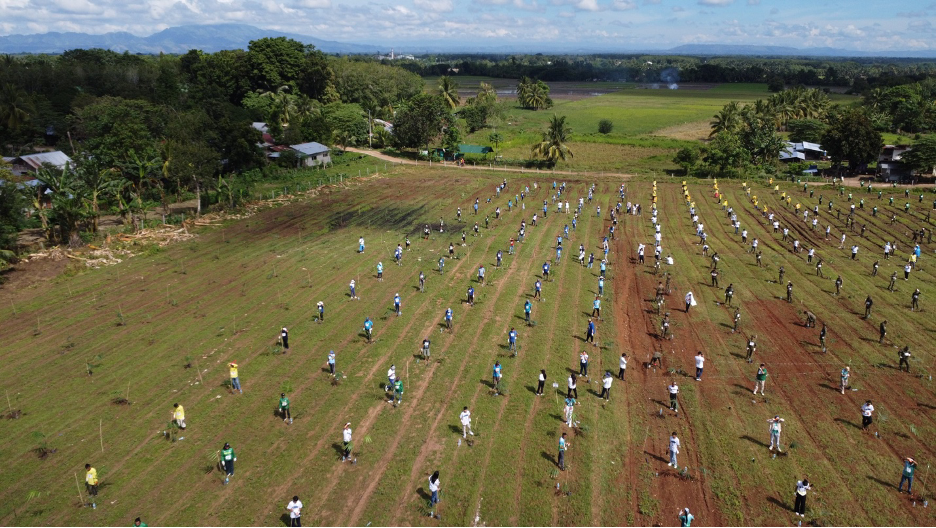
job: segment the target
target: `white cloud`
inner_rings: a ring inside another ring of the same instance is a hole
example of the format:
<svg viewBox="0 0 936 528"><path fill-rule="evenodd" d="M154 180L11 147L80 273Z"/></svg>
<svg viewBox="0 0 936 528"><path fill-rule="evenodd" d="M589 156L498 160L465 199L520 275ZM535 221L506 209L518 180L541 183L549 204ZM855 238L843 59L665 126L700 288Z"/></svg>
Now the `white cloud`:
<svg viewBox="0 0 936 528"><path fill-rule="evenodd" d="M577 9L588 11L598 11L600 8L596 0L579 0L574 4Z"/></svg>
<svg viewBox="0 0 936 528"><path fill-rule="evenodd" d="M698 4L701 5L715 7L724 7L732 4L735 0L698 0Z"/></svg>
<svg viewBox="0 0 936 528"><path fill-rule="evenodd" d="M296 5L299 7L310 9L329 9L332 5L331 0L297 0Z"/></svg>
<svg viewBox="0 0 936 528"><path fill-rule="evenodd" d="M445 13L453 11L454 8L452 0L414 0L413 2L416 7L439 13Z"/></svg>
<svg viewBox="0 0 936 528"><path fill-rule="evenodd" d="M687 11L684 8L680 6L673 6L672 8L671 6L671 11L675 13L679 13Z"/></svg>
<svg viewBox="0 0 936 528"><path fill-rule="evenodd" d="M756 6L761 4L761 0L747 0L747 5L752 6Z"/></svg>
<svg viewBox="0 0 936 528"><path fill-rule="evenodd" d="M662 0L644 0L643 3L645 5L653 5L660 4Z"/></svg>
<svg viewBox="0 0 936 528"><path fill-rule="evenodd" d="M618 11L623 11L632 10L637 8L637 3L633 0L614 0L611 6L613 10Z"/></svg>

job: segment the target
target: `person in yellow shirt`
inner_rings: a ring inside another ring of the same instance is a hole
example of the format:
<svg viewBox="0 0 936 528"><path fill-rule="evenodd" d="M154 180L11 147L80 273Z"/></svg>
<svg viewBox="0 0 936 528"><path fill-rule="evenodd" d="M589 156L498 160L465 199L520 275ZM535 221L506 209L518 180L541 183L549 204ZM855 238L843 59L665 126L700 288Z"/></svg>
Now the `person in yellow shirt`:
<svg viewBox="0 0 936 528"><path fill-rule="evenodd" d="M243 394L241 386L238 375L238 366L236 362L232 362L229 364L230 368L230 375L231 379L232 391L236 390Z"/></svg>
<svg viewBox="0 0 936 528"><path fill-rule="evenodd" d="M88 493L92 508L96 510L96 501L98 481L97 471L89 464L85 464L86 474L86 488Z"/></svg>
<svg viewBox="0 0 936 528"><path fill-rule="evenodd" d="M173 419L176 424L184 434L186 428L185 419L185 415L183 406L178 403L174 403ZM184 440L184 436L180 436L177 440Z"/></svg>

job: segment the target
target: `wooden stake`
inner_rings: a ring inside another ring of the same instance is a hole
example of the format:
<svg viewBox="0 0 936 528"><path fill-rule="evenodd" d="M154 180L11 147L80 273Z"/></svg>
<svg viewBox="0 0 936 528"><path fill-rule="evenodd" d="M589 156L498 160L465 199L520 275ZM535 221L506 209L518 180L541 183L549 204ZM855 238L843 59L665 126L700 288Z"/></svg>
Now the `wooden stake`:
<svg viewBox="0 0 936 528"><path fill-rule="evenodd" d="M6 397L8 401L8 405L10 413L12 413L12 407L8 392L8 391L5 390Z"/></svg>
<svg viewBox="0 0 936 528"><path fill-rule="evenodd" d="M131 382L128 381L128 387L126 401L127 399L127 401L128 406L130 402L129 398Z"/></svg>
<svg viewBox="0 0 936 528"><path fill-rule="evenodd" d="M103 420L101 419L100 418L99 427L100 441L102 452L103 454L104 450L103 441L102 424Z"/></svg>
<svg viewBox="0 0 936 528"><path fill-rule="evenodd" d="M84 506L83 497L81 493L80 488L79 482L77 477L77 473L75 471L74 476L75 474L76 483L76 487L78 491L80 505L81 503L83 508Z"/></svg>
<svg viewBox="0 0 936 528"><path fill-rule="evenodd" d="M201 385L205 386L204 385L204 383L202 377L201 371L199 366L196 359L196 361L195 361L198 374Z"/></svg>
<svg viewBox="0 0 936 528"><path fill-rule="evenodd" d="M233 332L236 336L236 313L233 317Z"/></svg>
<svg viewBox="0 0 936 528"><path fill-rule="evenodd" d="M14 302L13 303L12 297L10 300L11 306L13 310L13 314L16 315L17 313Z"/></svg>

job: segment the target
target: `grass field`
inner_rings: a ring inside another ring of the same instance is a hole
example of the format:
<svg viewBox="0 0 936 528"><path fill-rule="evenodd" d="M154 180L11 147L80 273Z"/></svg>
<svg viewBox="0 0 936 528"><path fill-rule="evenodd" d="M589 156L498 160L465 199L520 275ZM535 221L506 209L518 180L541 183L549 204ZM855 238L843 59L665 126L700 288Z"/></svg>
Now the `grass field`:
<svg viewBox="0 0 936 528"><path fill-rule="evenodd" d="M318 195L200 232L196 239L127 260L114 267L60 277L23 289L15 278L0 290L0 378L19 419L2 419L4 471L0 475L0 522L5 525L123 525L139 515L150 525L289 525L283 507L294 494L303 498L306 525L675 525L677 510L689 505L701 525L777 525L792 522L793 484L806 473L813 483L806 522L818 525L934 525L934 511L911 502L933 497L928 467L934 454L933 323L933 245L925 245L921 267L887 293L887 277L907 255L910 228L919 228L932 196L911 211L892 226L886 192L877 217L870 217L871 194L857 221L868 225L858 262L808 229L760 183L753 192L826 261L826 275L845 278L842 296L764 225L736 181L721 184L751 237L759 237L767 269L757 268L703 181L689 184L712 247L722 255L720 284L734 283L742 314L741 335L729 333L730 311L717 303L723 294L708 285L709 258L701 256L678 183L662 183L658 198L665 253L674 255L674 292L668 297L676 338L660 341L650 300L659 277L632 261L637 242L652 242L649 181L627 181L627 199L644 205L644 215L622 217L612 248L596 350L583 342L584 328L597 287L597 271L572 262L579 243L598 257L621 177L568 181L570 202L594 184L596 193L533 312L534 328L524 326L522 307L545 260L554 260L556 236L572 217L549 212L508 257L508 240L550 194L545 177L509 175L509 193L540 183L525 201L528 210L506 212L507 195L493 196L504 174L397 166L391 172L320 190ZM555 472L558 435L564 431L557 392L585 349L591 354L590 383L582 382L566 472ZM743 361L744 335L758 334L758 356L770 369L766 398L750 396L755 368ZM102 482L97 511L80 507L76 485L86 461L96 466ZM599 399L598 373L615 369L622 351L631 357L626 382L615 381L608 404ZM227 487L211 457L227 440L238 454L237 472ZM175 401L185 405L189 428L183 441L172 443L163 437ZM435 469L442 473L441 521L428 519L426 478ZM816 330L800 327L803 306L830 326L830 352L819 353ZM389 406L382 385L391 362L407 387L402 406ZM920 461L912 499L895 491L906 454ZM783 457L767 452L767 417L784 416ZM665 441L673 429L682 437L681 476L666 466ZM355 431L356 464L340 463L341 428L349 420ZM882 263L878 278L868 273L884 239L899 240L899 257ZM875 435L860 432L859 404L870 397L876 405ZM474 443L460 443L458 414L464 405L473 411ZM245 394L233 396L225 386L228 361L238 361ZM682 385L679 417L665 410L666 386L674 378ZM784 287L773 283L780 263L796 286L793 306L780 299ZM280 392L289 392L295 424L286 425L273 412ZM505 395L493 397L489 378L495 360L504 364ZM896 372L896 345L910 344L912 374ZM392 249L408 234L413 244L399 268L392 263ZM702 382L689 378L697 349L708 357ZM851 364L853 392L837 393L838 371ZM520 331L518 358L507 357L506 334L512 326ZM290 329L290 352L281 355L273 344L282 325ZM332 383L325 361L328 350L336 350L340 379ZM458 255L439 275L436 263L452 241ZM376 342L367 345L360 328L367 315L374 319ZM802 188L783 187L810 208L828 188L809 198ZM688 315L681 312L681 298L691 288L700 302ZM643 368L653 350L664 351L664 369ZM923 312L908 311L913 287L921 287ZM548 373L546 396L533 395L539 369ZM891 321L885 346L876 343L879 318ZM876 302L871 321L859 318L868 292ZM454 334L442 331L443 312L454 309ZM429 335L433 360L420 360L418 346ZM471 225L488 215L492 226L471 237ZM473 283L481 263L488 267L488 285ZM403 296L403 316L392 315L393 294ZM326 302L325 322L314 322L316 301ZM474 308L464 302L469 283L478 290ZM837 236L844 223L823 208ZM349 299L347 284L356 279L360 300ZM417 291L419 270L427 275L427 292ZM505 267L495 270L495 252L504 250ZM426 222L435 228L429 241L419 237ZM468 213L476 197L482 204L478 219ZM383 283L374 278L378 260L385 264ZM57 450L42 460L35 453L39 446ZM355 252L360 235L368 245L363 255ZM131 406L112 403L128 396Z"/></svg>

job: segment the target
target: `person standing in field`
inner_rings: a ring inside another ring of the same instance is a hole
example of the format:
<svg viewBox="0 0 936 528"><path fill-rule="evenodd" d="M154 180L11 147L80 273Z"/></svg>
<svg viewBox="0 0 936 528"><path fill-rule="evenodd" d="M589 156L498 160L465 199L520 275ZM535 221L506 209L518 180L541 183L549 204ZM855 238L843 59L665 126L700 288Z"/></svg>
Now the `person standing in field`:
<svg viewBox="0 0 936 528"><path fill-rule="evenodd" d="M234 464L236 461L236 455L231 447L229 443L225 443L221 452L221 459L225 472L225 478L224 483L225 485L229 483L229 479L234 475Z"/></svg>
<svg viewBox="0 0 936 528"><path fill-rule="evenodd" d="M280 337L281 341L284 351L284 353L289 350L288 339L288 331L286 327L283 327L281 331Z"/></svg>
<svg viewBox="0 0 936 528"><path fill-rule="evenodd" d="M286 509L289 513L290 521L290 527L297 527L301 528L301 510L303 505L298 496L294 496L291 501L287 504Z"/></svg>
<svg viewBox="0 0 936 528"><path fill-rule="evenodd" d="M463 438L467 438L468 434L474 435L470 425L471 421L471 414L467 406L465 406L459 417L463 430Z"/></svg>
<svg viewBox="0 0 936 528"><path fill-rule="evenodd" d="M377 278L378 282L382 282L383 280L383 265L381 260L377 264L376 268L377 274Z"/></svg>
<svg viewBox="0 0 936 528"><path fill-rule="evenodd" d="M769 426L770 442L769 450L772 451L776 445L777 453L782 452L780 446L780 439L782 424L785 421L777 415L773 418L767 420Z"/></svg>
<svg viewBox="0 0 936 528"><path fill-rule="evenodd" d="M512 356L517 356L517 338L518 334L513 326L508 334L508 346L509 350L513 352Z"/></svg>
<svg viewBox="0 0 936 528"><path fill-rule="evenodd" d="M446 310L444 317L446 328L451 332L453 332L453 311L449 306Z"/></svg>
<svg viewBox="0 0 936 528"><path fill-rule="evenodd" d="M185 434L186 426L185 418L185 414L183 406L176 402L174 405L173 420L178 427L183 435ZM184 436L180 436L177 440L184 440Z"/></svg>
<svg viewBox="0 0 936 528"><path fill-rule="evenodd" d="M607 401L609 401L610 395L610 390L612 383L613 377L610 371L606 371L603 377L602 382L603 385L601 394L599 397L603 397Z"/></svg>
<svg viewBox="0 0 936 528"><path fill-rule="evenodd" d="M678 468L678 464L677 457L679 450L681 444L676 431L674 431L671 436L669 440L669 444L668 451L670 456L670 460L668 465L674 468Z"/></svg>
<svg viewBox="0 0 936 528"><path fill-rule="evenodd" d="M678 416L678 409L677 396L679 388L674 378L670 386L666 386L669 393L670 407L673 412Z"/></svg>
<svg viewBox="0 0 936 528"><path fill-rule="evenodd" d="M788 281L788 283L786 289L786 299L788 303L792 303L793 301L793 285L791 281ZM821 261L817 264L817 265L821 265Z"/></svg>
<svg viewBox="0 0 936 528"><path fill-rule="evenodd" d="M542 368L538 377L538 382L537 389L535 394L538 396L542 396L547 376L545 370Z"/></svg>
<svg viewBox="0 0 936 528"><path fill-rule="evenodd" d="M423 293L425 288L425 276L423 272L424 271L420 271L419 278L419 288L421 293Z"/></svg>
<svg viewBox="0 0 936 528"><path fill-rule="evenodd" d="M749 364L753 362L753 356L756 351L756 335L752 335L748 340L747 347L747 353L746 360Z"/></svg>
<svg viewBox="0 0 936 528"><path fill-rule="evenodd" d="M909 344L903 348L898 350L898 361L899 359L898 367L898 371L902 371L905 366L908 373L910 369L909 362L909 358L911 355L909 351Z"/></svg>
<svg viewBox="0 0 936 528"><path fill-rule="evenodd" d="M591 314L591 318L596 316L600 319L600 306L601 304L600 297L596 296L595 300L593 302L593 310Z"/></svg>
<svg viewBox="0 0 936 528"><path fill-rule="evenodd" d="M864 319L868 319L871 316L873 304L873 300L869 294L866 298L865 303L865 310Z"/></svg>
<svg viewBox="0 0 936 528"><path fill-rule="evenodd" d="M824 321L821 330L819 336L820 343L823 353L825 353L827 349L825 340L827 335L827 326Z"/></svg>
<svg viewBox="0 0 936 528"><path fill-rule="evenodd" d="M335 375L336 359L336 355L334 351L330 350L328 354L327 361L330 373L333 377Z"/></svg>
<svg viewBox="0 0 936 528"><path fill-rule="evenodd" d="M872 414L874 410L871 400L867 400L861 407L862 419L862 428L866 430L872 423Z"/></svg>
<svg viewBox="0 0 936 528"><path fill-rule="evenodd" d="M806 498L807 492L812 488L806 476L800 481L798 481L796 485L794 510L795 514L801 517L805 517Z"/></svg>
<svg viewBox="0 0 936 528"><path fill-rule="evenodd" d="M850 368L851 367L847 366L842 369L840 377L840 384L841 394L845 394L845 391L848 385L850 374Z"/></svg>
<svg viewBox="0 0 936 528"><path fill-rule="evenodd" d="M324 302L320 301L318 303L317 301L317 305L319 316L319 323L324 322Z"/></svg>
<svg viewBox="0 0 936 528"><path fill-rule="evenodd" d="M291 417L290 408L290 402L288 398L285 393L281 393L281 396L279 402L279 410L281 414L284 418L284 422L291 424L294 422Z"/></svg>
<svg viewBox="0 0 936 528"><path fill-rule="evenodd" d="M533 298L535 299L539 298L542 302L541 290L542 286L540 280L535 281L535 286Z"/></svg>
<svg viewBox="0 0 936 528"><path fill-rule="evenodd" d="M524 305L524 310L526 323L528 326L532 326L531 315L532 308L532 304L528 298Z"/></svg>
<svg viewBox="0 0 936 528"><path fill-rule="evenodd" d="M359 299L356 295L355 281L356 280L352 279L349 284L350 294L351 299L354 300Z"/></svg>
<svg viewBox="0 0 936 528"><path fill-rule="evenodd" d="M392 402L395 409L399 404L402 404L402 398L404 391L403 383L401 379L396 379L393 385L393 398Z"/></svg>
<svg viewBox="0 0 936 528"><path fill-rule="evenodd" d="M912 294L911 299L911 311L919 311L919 298L921 293L918 287Z"/></svg>
<svg viewBox="0 0 936 528"><path fill-rule="evenodd" d="M701 381L701 378L705 359L702 351L699 351L696 357L695 355L696 372L695 381Z"/></svg>
<svg viewBox="0 0 936 528"><path fill-rule="evenodd" d="M372 343L372 334L373 324L372 320L368 317L366 317L363 327L368 343Z"/></svg>
<svg viewBox="0 0 936 528"><path fill-rule="evenodd" d="M559 440L558 453L558 466L561 471L565 471L565 453L567 449L572 446L566 440L566 434L567 433L563 432Z"/></svg>
<svg viewBox="0 0 936 528"><path fill-rule="evenodd" d="M594 323L590 318L587 325L585 343L591 342L594 345L595 327Z"/></svg>
<svg viewBox="0 0 936 528"><path fill-rule="evenodd" d="M688 314L691 307L694 302L694 298L692 293L691 291L686 294L685 299L685 313Z"/></svg>
<svg viewBox="0 0 936 528"><path fill-rule="evenodd" d="M762 396L765 395L765 385L768 374L767 370L764 363L761 363L757 371L756 375L755 386L753 393L755 396L759 389Z"/></svg>
<svg viewBox="0 0 936 528"><path fill-rule="evenodd" d="M428 337L423 340L422 345L422 354L424 358L424 359L428 359L430 356L430 346L431 342L429 338Z"/></svg>
<svg viewBox="0 0 936 528"><path fill-rule="evenodd" d="M583 350L580 354L580 364L579 375L586 377L588 376L588 365L589 357L586 351Z"/></svg>
<svg viewBox="0 0 936 528"><path fill-rule="evenodd" d="M879 344L883 344L886 334L886 329L887 321L885 320L880 323L879 330Z"/></svg>
<svg viewBox="0 0 936 528"><path fill-rule="evenodd" d="M625 374L627 366L627 361L628 361L626 353L622 353L619 362L619 369L618 378L623 381L625 378Z"/></svg>
<svg viewBox="0 0 936 528"><path fill-rule="evenodd" d="M567 381L568 383L567 398L573 398L573 394L576 399L578 398L577 391L577 376L573 371L570 375Z"/></svg>
<svg viewBox="0 0 936 528"><path fill-rule="evenodd" d="M429 489L431 493L430 502L430 517L435 517L434 510L439 502L439 494L440 488L439 471L435 471L429 478ZM441 514L438 518L441 519Z"/></svg>
<svg viewBox="0 0 936 528"><path fill-rule="evenodd" d="M394 304L394 310L397 316L401 316L402 313L401 308L401 298L399 293L396 293L393 300Z"/></svg>
<svg viewBox="0 0 936 528"><path fill-rule="evenodd" d="M905 481L908 483L907 493L912 495L912 486L914 474L917 464L915 460L911 457L907 457L903 459L904 467L898 488L898 492L901 493Z"/></svg>
<svg viewBox="0 0 936 528"><path fill-rule="evenodd" d="M499 384L502 377L502 365L497 360L493 368L492 379L492 383L495 394L499 394Z"/></svg>
<svg viewBox="0 0 936 528"><path fill-rule="evenodd" d="M352 441L352 437L353 431L351 427L351 422L347 422L342 431L343 445L343 455L341 461L344 462L350 458L353 446Z"/></svg>
<svg viewBox="0 0 936 528"><path fill-rule="evenodd" d="M678 516L678 520L680 521L680 526L684 528L686 527L690 527L693 520L694 520L694 516L690 512L688 506L682 510Z"/></svg>
<svg viewBox="0 0 936 528"><path fill-rule="evenodd" d="M235 390L243 394L239 378L238 369L238 363L234 362L229 363L231 384L232 388L232 394Z"/></svg>
<svg viewBox="0 0 936 528"><path fill-rule="evenodd" d="M565 422L568 427L573 427L573 417L574 409L576 402L574 398L567 397L564 401L565 403Z"/></svg>
<svg viewBox="0 0 936 528"><path fill-rule="evenodd" d="M145 528L149 526L145 523L143 523L140 517L138 517L134 519L134 521L133 526L137 528L141 527Z"/></svg>
<svg viewBox="0 0 936 528"><path fill-rule="evenodd" d="M86 476L86 488L92 509L96 509L96 499L98 492L98 477L96 469L89 464L85 464Z"/></svg>
<svg viewBox="0 0 936 528"><path fill-rule="evenodd" d="M360 237L359 240L359 253L363 253L365 249L364 237Z"/></svg>

